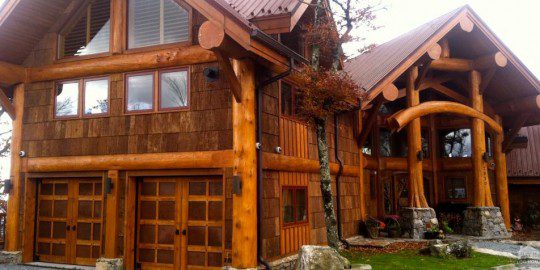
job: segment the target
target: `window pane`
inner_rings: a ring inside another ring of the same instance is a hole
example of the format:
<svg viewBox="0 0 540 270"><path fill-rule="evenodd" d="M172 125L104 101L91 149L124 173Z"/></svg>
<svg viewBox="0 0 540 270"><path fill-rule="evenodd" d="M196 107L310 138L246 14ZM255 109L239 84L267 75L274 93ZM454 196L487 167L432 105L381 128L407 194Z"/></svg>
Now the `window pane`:
<svg viewBox="0 0 540 270"><path fill-rule="evenodd" d="M108 112L108 103L109 83L107 79L101 79L99 80L85 81L84 96L84 110L85 114L103 114Z"/></svg>
<svg viewBox="0 0 540 270"><path fill-rule="evenodd" d="M307 211L306 204L307 198L306 193L306 189L296 189L296 221L303 221L307 220Z"/></svg>
<svg viewBox="0 0 540 270"><path fill-rule="evenodd" d="M188 99L187 80L187 71L175 71L173 72L161 73L161 79L160 108L166 109L169 108L176 108L183 107L187 106Z"/></svg>
<svg viewBox="0 0 540 270"><path fill-rule="evenodd" d="M127 109L128 111L149 110L153 108L153 74L147 74L145 75L129 76L127 79L128 102Z"/></svg>
<svg viewBox="0 0 540 270"><path fill-rule="evenodd" d="M63 52L63 56L72 56L87 55L106 52L110 51L109 50L110 22L110 0L97 0L92 3L89 8L90 15L88 18L88 12L83 13L82 17L78 19L77 23L70 29L64 37Z"/></svg>
<svg viewBox="0 0 540 270"><path fill-rule="evenodd" d="M284 115L292 115L293 110L292 105L292 89L290 85L282 82L281 85L281 113Z"/></svg>
<svg viewBox="0 0 540 270"><path fill-rule="evenodd" d="M129 0L129 48L135 48L148 46L186 41L189 39L189 13L184 9L172 0L155 1L143 0Z"/></svg>
<svg viewBox="0 0 540 270"><path fill-rule="evenodd" d="M294 218L293 199L293 190L291 189L283 189L282 193L283 205L283 222L286 223L294 222Z"/></svg>
<svg viewBox="0 0 540 270"><path fill-rule="evenodd" d="M465 178L447 178L446 180L446 184L447 194L449 199L464 199L467 197L466 192Z"/></svg>
<svg viewBox="0 0 540 270"><path fill-rule="evenodd" d="M443 136L441 136L443 149L443 157L471 157L471 142L470 129L459 129L461 130L448 131L443 133Z"/></svg>
<svg viewBox="0 0 540 270"><path fill-rule="evenodd" d="M57 85L55 111L56 115L61 117L66 116L74 116L78 115L79 93L79 87L78 82L71 82L67 83L60 83Z"/></svg>

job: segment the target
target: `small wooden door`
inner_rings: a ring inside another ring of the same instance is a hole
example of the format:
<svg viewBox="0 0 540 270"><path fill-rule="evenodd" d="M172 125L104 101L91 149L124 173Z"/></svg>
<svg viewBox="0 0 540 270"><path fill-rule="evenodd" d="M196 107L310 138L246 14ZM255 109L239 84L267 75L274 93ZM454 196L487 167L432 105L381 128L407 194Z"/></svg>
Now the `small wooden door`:
<svg viewBox="0 0 540 270"><path fill-rule="evenodd" d="M223 218L224 214L223 189L221 178L209 177L197 177L195 178L145 178L140 181L138 186L137 229L137 250L136 255L137 265L143 269L221 269L223 264L224 226Z"/></svg>
<svg viewBox="0 0 540 270"><path fill-rule="evenodd" d="M87 178L89 179L43 179L39 185L38 195L37 231L36 238L36 253L38 260L48 262L87 265L93 265L101 253L102 217L102 179Z"/></svg>

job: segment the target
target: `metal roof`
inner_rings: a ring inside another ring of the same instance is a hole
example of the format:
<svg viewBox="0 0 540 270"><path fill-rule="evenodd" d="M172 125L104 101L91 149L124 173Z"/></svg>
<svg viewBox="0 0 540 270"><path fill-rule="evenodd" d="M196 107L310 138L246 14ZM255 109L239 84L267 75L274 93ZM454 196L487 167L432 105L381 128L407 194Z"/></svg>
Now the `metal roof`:
<svg viewBox="0 0 540 270"><path fill-rule="evenodd" d="M231 7L239 13L245 18L249 20L256 18L266 17L268 16L286 14L294 12L303 2L299 0L224 0L228 2Z"/></svg>
<svg viewBox="0 0 540 270"><path fill-rule="evenodd" d="M407 59L432 36L442 27L460 13L463 8L459 8L421 26L390 41L375 47L372 51L365 53L345 62L344 68L363 90L370 91L374 87L391 72Z"/></svg>

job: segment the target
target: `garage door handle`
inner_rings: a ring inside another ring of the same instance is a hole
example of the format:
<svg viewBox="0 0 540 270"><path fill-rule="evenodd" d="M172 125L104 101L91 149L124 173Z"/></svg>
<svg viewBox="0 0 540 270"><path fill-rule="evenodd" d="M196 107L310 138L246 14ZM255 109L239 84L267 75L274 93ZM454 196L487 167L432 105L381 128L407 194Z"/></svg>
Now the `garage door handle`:
<svg viewBox="0 0 540 270"><path fill-rule="evenodd" d="M74 231L76 230L76 226L74 224L72 227L73 232Z"/></svg>
<svg viewBox="0 0 540 270"><path fill-rule="evenodd" d="M70 231L70 226L68 224L66 227L67 232L68 231Z"/></svg>
<svg viewBox="0 0 540 270"><path fill-rule="evenodd" d="M180 231L177 229L176 228L175 234L178 235L180 234Z"/></svg>
<svg viewBox="0 0 540 270"><path fill-rule="evenodd" d="M182 231L182 235L186 235L187 232L186 229L183 229Z"/></svg>

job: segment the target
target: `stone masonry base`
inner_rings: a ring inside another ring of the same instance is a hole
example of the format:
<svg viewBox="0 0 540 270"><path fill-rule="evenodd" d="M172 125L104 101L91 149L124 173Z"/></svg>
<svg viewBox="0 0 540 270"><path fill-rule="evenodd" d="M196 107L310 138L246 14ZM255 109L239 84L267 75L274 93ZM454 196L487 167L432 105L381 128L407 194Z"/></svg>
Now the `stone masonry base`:
<svg viewBox="0 0 540 270"><path fill-rule="evenodd" d="M106 258L100 258L96 261L96 265L95 269L98 270L123 270L123 259L121 258L112 258L114 259Z"/></svg>
<svg viewBox="0 0 540 270"><path fill-rule="evenodd" d="M438 221L434 209L430 208L413 208L409 207L407 208L403 208L401 212L401 221L402 231L405 237L408 237L414 239L420 239L424 238L424 234L430 226L438 226Z"/></svg>
<svg viewBox="0 0 540 270"><path fill-rule="evenodd" d="M464 215L463 232L466 235L483 237L494 238L502 238L510 236L507 230L499 207L468 207L466 210Z"/></svg>
<svg viewBox="0 0 540 270"><path fill-rule="evenodd" d="M16 251L12 252L8 251L0 251L0 264L20 264L22 261L22 252L20 251Z"/></svg>

